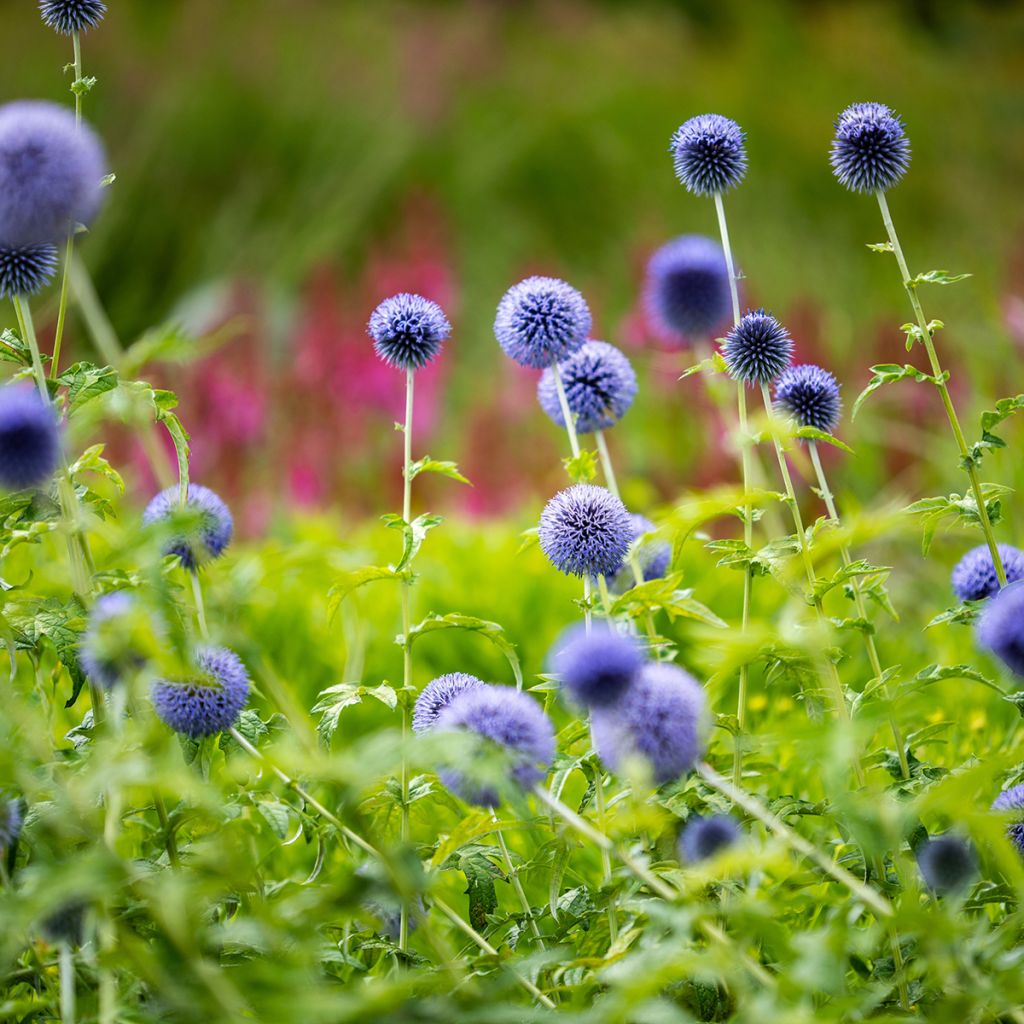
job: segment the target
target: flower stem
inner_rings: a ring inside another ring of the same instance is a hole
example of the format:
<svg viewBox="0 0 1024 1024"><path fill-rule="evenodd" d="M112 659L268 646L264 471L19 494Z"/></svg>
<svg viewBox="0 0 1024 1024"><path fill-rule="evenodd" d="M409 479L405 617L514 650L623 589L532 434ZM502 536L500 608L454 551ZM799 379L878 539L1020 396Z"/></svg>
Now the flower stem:
<svg viewBox="0 0 1024 1024"><path fill-rule="evenodd" d="M76 990L73 951L67 942L62 941L59 948L59 972L61 1024L75 1024L76 1012Z"/></svg>
<svg viewBox="0 0 1024 1024"><path fill-rule="evenodd" d="M517 871L512 862L509 850L500 827L495 829L495 834L501 853L506 872L519 900L521 908L528 921L533 935L541 951L546 949L539 927ZM492 819L497 826L498 820L496 814L492 812Z"/></svg>
<svg viewBox="0 0 1024 1024"><path fill-rule="evenodd" d="M575 422L575 418L571 412L566 395L557 362L551 364L552 373L568 437L573 458L579 458L581 452Z"/></svg>
<svg viewBox="0 0 1024 1024"><path fill-rule="evenodd" d="M810 439L807 445L821 494L830 518L836 525L840 526L840 517L822 465L816 441ZM890 706L888 717L893 739L896 746L903 779L910 779L910 773L904 738ZM873 633L866 627L864 634L865 647L874 677L881 684L884 674ZM850 580L858 616L869 627L866 604L860 577L854 577ZM853 563L848 545L844 542L840 546L840 555L843 566L847 569ZM881 691L887 702L892 699L886 684Z"/></svg>
<svg viewBox="0 0 1024 1024"><path fill-rule="evenodd" d="M411 602L410 583L403 581L401 589L403 636L403 693L401 723L403 749L400 770L401 814L401 840L404 846L409 843L410 834L409 789L408 768L405 749L409 731L408 713L406 699L412 686L411 631ZM412 451L413 414L414 410L414 371L410 369L406 371L406 404L403 437L404 442L403 481L403 519L407 525L411 523ZM399 947L403 953L407 951L409 938L409 901L403 898L400 910Z"/></svg>
<svg viewBox="0 0 1024 1024"><path fill-rule="evenodd" d="M200 636L204 642L209 640L209 634L202 585L197 571L186 570L191 578L191 585Z"/></svg>
<svg viewBox="0 0 1024 1024"><path fill-rule="evenodd" d="M953 403L926 318L893 223L884 191L877 191L876 196L882 217L902 278L904 286L911 304L939 393L961 457L961 466L967 473L978 511L979 519L1000 585L1006 586L1007 578L992 526L975 464L970 458L968 446Z"/></svg>
<svg viewBox="0 0 1024 1024"><path fill-rule="evenodd" d="M594 782L595 788L595 804L601 833L606 833L606 807L604 791L605 775L603 770L598 766ZM610 940L613 945L618 939L617 913L617 901L613 895L610 899L607 911ZM608 848L602 846L601 851L603 885L609 887L612 879L611 854Z"/></svg>

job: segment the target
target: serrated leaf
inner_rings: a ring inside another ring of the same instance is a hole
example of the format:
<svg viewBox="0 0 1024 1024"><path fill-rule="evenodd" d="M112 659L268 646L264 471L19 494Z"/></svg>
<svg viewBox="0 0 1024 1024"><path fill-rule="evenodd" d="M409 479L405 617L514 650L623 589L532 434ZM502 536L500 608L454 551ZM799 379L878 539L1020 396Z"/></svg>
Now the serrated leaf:
<svg viewBox="0 0 1024 1024"><path fill-rule="evenodd" d="M124 481L120 474L102 455L105 448L105 444L98 444L90 447L69 467L70 474L74 477L83 472L89 471L97 473L112 481L123 495L125 488Z"/></svg>
<svg viewBox="0 0 1024 1024"><path fill-rule="evenodd" d="M570 479L573 483L589 483L596 478L598 467L597 454L592 451L583 449L578 456L563 459L563 464Z"/></svg>
<svg viewBox="0 0 1024 1024"><path fill-rule="evenodd" d="M375 581L388 579L408 583L411 579L411 574L406 572L398 572L390 567L367 566L342 574L328 592L328 615L332 619L340 606L351 593L358 588Z"/></svg>
<svg viewBox="0 0 1024 1024"><path fill-rule="evenodd" d="M368 689L360 684L342 683L327 688L318 694L318 700L311 710L311 714L320 714L321 718L316 728L322 744L328 748L338 727L340 716L345 708L359 704Z"/></svg>
<svg viewBox="0 0 1024 1024"><path fill-rule="evenodd" d="M915 287L919 285L928 283L945 285L959 282L973 276L969 273L953 274L945 270L931 270L918 274L906 284L910 287Z"/></svg>
<svg viewBox="0 0 1024 1024"><path fill-rule="evenodd" d="M459 472L457 464L451 461L438 461L426 456L411 464L410 469L410 480L414 479L422 473L430 473L440 475L471 486L471 482Z"/></svg>
<svg viewBox="0 0 1024 1024"><path fill-rule="evenodd" d="M811 426L802 426L797 429L794 434L795 437L806 440L819 441L829 444L853 455L853 449L830 433L825 432Z"/></svg>
<svg viewBox="0 0 1024 1024"><path fill-rule="evenodd" d="M878 253L890 253L894 252L893 246L891 242L887 241L880 243L867 243L867 248L872 251Z"/></svg>
<svg viewBox="0 0 1024 1024"><path fill-rule="evenodd" d="M73 414L91 401L113 390L118 386L119 380L117 371L111 366L99 366L86 362L77 362L59 374L58 383L67 389L69 415Z"/></svg>
<svg viewBox="0 0 1024 1024"><path fill-rule="evenodd" d="M861 407L868 397L880 388L885 385L908 379L912 379L918 382L926 382L937 383L937 379L908 364L902 366L898 364L878 364L870 368L873 375L871 380L855 401L851 413L851 419L855 419ZM905 325L905 327L919 330L915 325ZM948 375L944 374L944 379L948 379Z"/></svg>
<svg viewBox="0 0 1024 1024"><path fill-rule="evenodd" d="M394 573L403 573L410 565L418 553L429 531L437 527L443 522L443 517L427 514L420 515L410 523L406 522L400 515L388 514L381 518L389 528L400 530L403 534L403 552L399 561L393 568Z"/></svg>
<svg viewBox="0 0 1024 1024"><path fill-rule="evenodd" d="M456 629L479 633L485 637L503 653L511 668L518 690L523 688L523 678L519 660L515 645L509 640L503 628L497 623L471 616L458 613L451 613L444 615L432 614L410 629L408 638L401 634L395 639L399 646L411 645L419 638L430 633L443 630Z"/></svg>
<svg viewBox="0 0 1024 1024"><path fill-rule="evenodd" d="M0 334L0 359L28 367L32 366L32 358L29 348L12 329L4 329Z"/></svg>
<svg viewBox="0 0 1024 1024"><path fill-rule="evenodd" d="M966 601L955 607L942 612L927 623L926 629L942 624L954 624L972 626L976 623L986 602L982 600L976 601Z"/></svg>

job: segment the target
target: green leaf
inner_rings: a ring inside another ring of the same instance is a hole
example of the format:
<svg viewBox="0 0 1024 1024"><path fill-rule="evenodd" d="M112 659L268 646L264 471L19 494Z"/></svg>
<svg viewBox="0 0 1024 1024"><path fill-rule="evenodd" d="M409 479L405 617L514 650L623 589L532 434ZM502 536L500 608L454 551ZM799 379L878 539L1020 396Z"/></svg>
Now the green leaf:
<svg viewBox="0 0 1024 1024"><path fill-rule="evenodd" d="M719 375L727 372L727 364L723 356L720 351L715 351L712 355L685 370L678 379L682 380L698 373L703 373L707 375Z"/></svg>
<svg viewBox="0 0 1024 1024"><path fill-rule="evenodd" d="M118 385L119 380L117 372L113 367L107 366L100 367L88 362L78 362L69 367L60 374L58 378L60 385L67 388L69 414L73 414L91 401L115 389Z"/></svg>
<svg viewBox="0 0 1024 1024"><path fill-rule="evenodd" d="M923 534L922 551L927 556L936 531L944 522L950 527L959 525L980 526L982 522L974 496L973 491L965 495L953 494L922 499L905 508L903 513L921 517ZM981 490L990 522L997 523L1002 520L1001 498L1013 492L1011 488L991 483L980 483Z"/></svg>
<svg viewBox="0 0 1024 1024"><path fill-rule="evenodd" d="M867 243L867 248L872 251L878 253L891 253L894 251L892 243L888 241L880 243Z"/></svg>
<svg viewBox="0 0 1024 1024"><path fill-rule="evenodd" d="M410 469L410 480L414 479L422 473L431 473L441 475L465 484L472 486L469 480L463 475L459 471L456 463L451 461L438 461L426 456L411 464Z"/></svg>
<svg viewBox="0 0 1024 1024"><path fill-rule="evenodd" d="M589 483L596 478L598 467L597 456L595 452L585 449L580 451L579 455L572 458L563 459L563 464L570 479L574 483Z"/></svg>
<svg viewBox="0 0 1024 1024"><path fill-rule="evenodd" d="M29 348L12 329L4 329L0 334L0 359L28 367L32 366L32 358Z"/></svg>
<svg viewBox="0 0 1024 1024"><path fill-rule="evenodd" d="M400 633L395 642L400 646L412 645L419 637L442 630L456 629L479 633L485 637L503 653L511 668L518 689L523 689L523 676L515 646L507 637L502 627L497 623L458 613L450 613L445 615L432 614L411 628L407 637Z"/></svg>
<svg viewBox="0 0 1024 1024"><path fill-rule="evenodd" d="M805 440L820 441L829 444L842 450L853 455L853 449L843 442L831 434L820 430L811 426L802 426L795 431L794 436Z"/></svg>
<svg viewBox="0 0 1024 1024"><path fill-rule="evenodd" d="M906 687L907 691L920 689L937 682L948 679L960 679L978 682L1003 695L1005 690L971 665L961 664L949 666L941 666L932 664L919 671L915 677L909 681Z"/></svg>
<svg viewBox="0 0 1024 1024"><path fill-rule="evenodd" d="M331 588L328 593L329 600L328 611L329 618L333 618L341 604L355 589L375 581L388 579L407 583L411 582L412 574L407 572L398 572L390 567L367 566L343 574Z"/></svg>
<svg viewBox="0 0 1024 1024"><path fill-rule="evenodd" d="M340 683L325 689L318 694L318 699L310 713L322 715L317 727L318 734L323 745L328 748L338 727L341 714L346 708L359 704L365 696L373 697L393 711L397 705L397 694L391 686L385 683L372 687L351 683Z"/></svg>
<svg viewBox="0 0 1024 1024"><path fill-rule="evenodd" d="M986 452L1006 447L1005 441L994 433L994 428L1018 411L1024 408L1024 393L998 400L995 409L983 411L981 418L981 439L969 447L968 454L962 459L962 467L966 469L979 466Z"/></svg>
<svg viewBox="0 0 1024 1024"><path fill-rule="evenodd" d="M106 445L98 444L90 447L68 468L73 478L86 471L97 473L112 481L122 494L125 490L124 481L120 474L102 455Z"/></svg>
<svg viewBox="0 0 1024 1024"><path fill-rule="evenodd" d="M15 647L39 655L47 642L52 647L60 661L67 670L72 682L72 692L65 706L70 707L75 703L86 680L78 660L78 650L81 634L85 625L84 609L77 597L65 601L53 597L33 601L21 606L11 606L8 618L14 630Z"/></svg>
<svg viewBox="0 0 1024 1024"><path fill-rule="evenodd" d="M497 910L498 904L494 881L495 877L504 877L501 871L483 853L473 853L459 857L459 868L465 876L467 884L466 893L468 897L468 916L471 924L479 931L486 929L489 916Z"/></svg>
<svg viewBox="0 0 1024 1024"><path fill-rule="evenodd" d="M908 379L912 379L918 382L930 382L934 384L938 384L938 379L927 374L913 366L908 364L901 366L897 364L878 364L870 368L873 376L867 387L863 390L854 403L851 414L851 419L855 419L861 407L868 397L880 388L885 385ZM948 374L943 374L943 380L948 379ZM904 325L912 328L916 325Z"/></svg>
<svg viewBox="0 0 1024 1024"><path fill-rule="evenodd" d="M969 273L953 274L945 270L931 270L918 274L907 283L907 287L916 287L921 284L928 284L926 283L945 285L959 282L973 276Z"/></svg>
<svg viewBox="0 0 1024 1024"><path fill-rule="evenodd" d="M427 514L420 515L410 523L406 522L402 517L394 514L389 514L381 517L389 528L402 530L404 541L403 553L398 563L393 567L394 573L403 573L410 565L418 553L428 532L443 523L443 517Z"/></svg>
<svg viewBox="0 0 1024 1024"><path fill-rule="evenodd" d="M887 576L891 571L891 567L878 566L870 563L865 560L858 560L839 568L831 577L824 579L818 579L815 584L814 592L817 597L823 597L833 589L864 577L881 576Z"/></svg>
<svg viewBox="0 0 1024 1024"><path fill-rule="evenodd" d="M658 611L665 611L671 619L685 618L700 621L719 628L726 628L728 624L703 604L692 597L693 590L679 588L683 575L680 571L632 587L614 599L610 609L612 617L625 614L635 617Z"/></svg>

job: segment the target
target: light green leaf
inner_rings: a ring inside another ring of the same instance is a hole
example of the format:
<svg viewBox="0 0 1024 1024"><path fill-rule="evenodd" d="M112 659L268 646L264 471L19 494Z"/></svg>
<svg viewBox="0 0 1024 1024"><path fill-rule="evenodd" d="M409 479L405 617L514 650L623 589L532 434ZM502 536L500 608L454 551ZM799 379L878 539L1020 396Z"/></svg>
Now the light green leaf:
<svg viewBox="0 0 1024 1024"><path fill-rule="evenodd" d="M400 646L412 645L419 637L442 630L456 629L479 633L486 638L504 654L512 670L517 688L522 689L523 683L523 676L515 646L508 638L501 626L497 623L458 613L451 613L444 615L432 614L411 628L407 637L400 633L395 642Z"/></svg>

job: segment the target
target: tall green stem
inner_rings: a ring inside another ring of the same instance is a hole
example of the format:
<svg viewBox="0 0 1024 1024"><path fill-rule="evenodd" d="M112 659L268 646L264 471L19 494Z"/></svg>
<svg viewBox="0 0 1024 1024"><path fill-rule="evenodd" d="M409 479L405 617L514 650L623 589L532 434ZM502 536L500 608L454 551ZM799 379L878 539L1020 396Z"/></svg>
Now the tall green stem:
<svg viewBox="0 0 1024 1024"><path fill-rule="evenodd" d="M76 989L73 952L68 942L61 942L59 949L59 975L61 1024L75 1024L76 1012Z"/></svg>
<svg viewBox="0 0 1024 1024"><path fill-rule="evenodd" d="M891 217L885 193L879 190L876 195L883 220L921 336L941 399L960 454L962 467L967 473L977 507L982 530L1001 586L1006 586L1007 578L992 526L975 464L970 460L968 445L951 398L945 377L922 306Z"/></svg>
<svg viewBox="0 0 1024 1024"><path fill-rule="evenodd" d="M874 677L881 683L884 673L874 636L869 627L866 603L863 595L862 580L858 577L852 577L851 584L857 613L866 626L863 634L866 651ZM831 520L839 527L840 519L836 505L824 471L816 441L810 440L808 444L809 453L815 472L820 492ZM898 755L903 779L910 779L910 772L904 739L891 707L888 712L889 724ZM848 569L853 562L849 547L845 542L840 545L840 555L843 566ZM883 695L887 702L892 700L887 686L883 686Z"/></svg>
<svg viewBox="0 0 1024 1024"><path fill-rule="evenodd" d="M512 862L509 850L500 827L494 830L504 865L507 874L519 901L522 910L529 923L533 935L541 951L546 948L537 922L516 869ZM497 826L498 820L496 814L492 812L492 819Z"/></svg>
<svg viewBox="0 0 1024 1024"><path fill-rule="evenodd" d="M579 458L581 451L575 422L575 418L571 412L570 408L557 362L551 364L552 373L560 406L568 437L573 458Z"/></svg>

